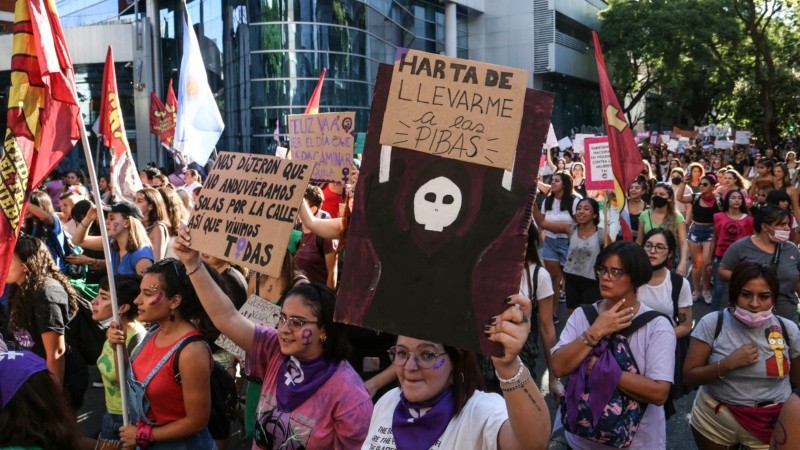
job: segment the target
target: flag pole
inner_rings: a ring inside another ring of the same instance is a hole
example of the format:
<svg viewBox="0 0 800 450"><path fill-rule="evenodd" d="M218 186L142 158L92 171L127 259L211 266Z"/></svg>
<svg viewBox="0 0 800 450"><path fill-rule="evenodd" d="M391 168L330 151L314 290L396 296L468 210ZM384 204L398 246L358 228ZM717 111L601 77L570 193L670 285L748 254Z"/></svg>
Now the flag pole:
<svg viewBox="0 0 800 450"><path fill-rule="evenodd" d="M82 121L82 115L77 118L80 122L79 127L81 135L81 143L83 148L91 183L92 192L94 193L96 202L98 224L101 231L105 263L111 301L113 320L121 326L116 288L112 263L110 258L111 252L110 242L105 225L105 217L100 198L100 193L98 179L85 127ZM119 344L116 350L116 362L118 370L122 408L123 424L129 424L128 412L126 407L127 403L126 380L125 382L126 371L122 370L126 365L125 345Z"/></svg>

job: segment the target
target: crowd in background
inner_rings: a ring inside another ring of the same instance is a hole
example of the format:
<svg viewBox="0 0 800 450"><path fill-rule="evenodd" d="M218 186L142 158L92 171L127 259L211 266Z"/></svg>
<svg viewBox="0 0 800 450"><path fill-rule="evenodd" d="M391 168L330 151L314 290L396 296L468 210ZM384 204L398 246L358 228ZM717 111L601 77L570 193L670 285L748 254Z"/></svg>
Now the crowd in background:
<svg viewBox="0 0 800 450"><path fill-rule="evenodd" d="M558 403L553 444L575 449L622 447L638 449L666 448L666 421L675 412L673 402L699 386L689 423L699 448L768 448L770 441L797 442L789 423L800 407L789 395L800 381L797 291L800 286L800 182L795 143L787 142L772 150L743 145L719 151L699 140L671 151L664 145L640 146L646 169L628 188L623 208L612 192L587 190L582 154L550 152L540 176L518 295L505 299L510 307L483 327L487 337L504 346L503 357L486 358L438 343L358 329L333 322L333 310L355 186L334 183L309 185L279 278L253 272L189 248L192 237L186 225L207 173L201 166L170 174L149 166L140 172L143 187L130 202L114 197L107 177L99 177L100 192L93 196L79 170L56 174L31 195L22 234L15 250L2 305L0 372L17 374L0 380L0 448L11 444L33 448L226 448L233 420L241 420L254 448L502 448L545 448L550 440L551 418L533 375L537 353L545 356L548 392ZM78 437L74 420L90 382L88 365L98 365L107 408L98 435ZM252 295L281 307L276 329L255 325L237 312ZM215 344L221 333L247 352L243 360ZM102 325L101 344L91 353L87 324ZM113 277L121 320L112 321L109 277ZM712 312L703 317L691 317L695 301L710 303ZM629 224L633 240L624 241L621 218ZM57 419L38 411L50 407L63 412ZM106 230L111 251L105 256L101 226ZM122 409L130 410L133 421L123 424ZM566 302L566 316L558 316L560 301ZM98 223L98 207L105 211L105 224ZM114 273L106 274L105 257L109 257ZM128 363L118 367L118 351Z"/></svg>

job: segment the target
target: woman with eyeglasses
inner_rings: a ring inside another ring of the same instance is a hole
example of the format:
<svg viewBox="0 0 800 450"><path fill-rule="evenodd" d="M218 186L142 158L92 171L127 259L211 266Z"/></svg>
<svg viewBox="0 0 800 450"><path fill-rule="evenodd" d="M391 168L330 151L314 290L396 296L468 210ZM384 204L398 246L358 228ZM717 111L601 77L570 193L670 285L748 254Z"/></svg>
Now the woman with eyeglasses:
<svg viewBox="0 0 800 450"><path fill-rule="evenodd" d="M711 265L713 249L712 245L714 229L713 215L721 211L721 202L714 192L716 181L713 175L704 175L700 181L700 192L693 195L691 207L687 209L687 222L691 223L688 232L688 244L691 256L692 272L692 284L695 290L692 294L693 300L698 300L701 296L708 305L712 300L710 273L707 272Z"/></svg>
<svg viewBox="0 0 800 450"><path fill-rule="evenodd" d="M367 437L362 446L361 450L394 449L546 449L550 434L550 419L547 406L529 370L518 357L530 331L531 301L522 295L514 295L505 300L509 307L500 315L491 318L484 330L489 340L503 344L502 357L491 357L503 395L483 392L482 380L474 353L460 350L435 342L400 335L389 352L400 386L383 395L375 406Z"/></svg>
<svg viewBox="0 0 800 450"><path fill-rule="evenodd" d="M131 424L120 427L120 438L124 446L157 449L187 448L204 450L216 448L208 429L211 406L210 378L213 361L209 348L198 325L209 323L192 286L185 265L176 259L165 259L147 268L140 285L141 291L134 303L137 307L139 322L156 324L131 355L127 381L128 405L134 405ZM108 341L116 355L118 344L125 345L127 332L113 321L107 333ZM221 282L216 273L207 272L211 284L219 286ZM133 381L144 384L144 393L130 389ZM191 269L196 271L205 266L201 261ZM181 349L177 362L176 352ZM220 289L220 296L227 299ZM177 364L179 376L174 370Z"/></svg>
<svg viewBox="0 0 800 450"><path fill-rule="evenodd" d="M652 277L652 268L647 254L642 247L631 242L619 241L604 248L598 256L595 268L603 299L592 305L584 305L570 316L557 344L552 350L551 363L557 377L568 377L565 393L560 403L559 416L565 431L566 442L573 450L625 447L632 449L647 449L666 448L664 404L667 400L674 374L675 333L669 318L653 310L638 299L637 291Z"/></svg>
<svg viewBox="0 0 800 450"><path fill-rule="evenodd" d="M667 228L677 237L680 244L679 261L675 269L678 274L685 277L688 272L689 261L689 251L685 221L683 216L676 210L674 190L669 183L657 183L652 192L650 207L639 215L638 232L636 242L641 245L646 233L655 228Z"/></svg>
<svg viewBox="0 0 800 450"><path fill-rule="evenodd" d="M685 383L700 386L692 408L690 423L696 445L702 449L730 449L740 445L750 449L768 449L775 423L783 404L789 397L793 387L800 385L800 331L794 322L774 316L773 310L779 283L774 270L766 265L750 262L744 262L737 265L731 274L729 296L730 308L702 317L693 332L683 371Z"/></svg>
<svg viewBox="0 0 800 450"><path fill-rule="evenodd" d="M315 283L299 285L289 290L285 296L277 329L271 329L255 324L242 316L213 281L209 272L202 263L199 253L188 247L191 239L188 229L184 225L176 241L175 251L187 266L192 284L198 293L203 307L219 331L247 352L250 374L263 380L261 397L257 410L254 448L280 449L299 448L351 449L359 447L365 438L372 410L372 402L362 380L345 359L347 347L343 325L333 322L335 294L325 286Z"/></svg>
<svg viewBox="0 0 800 450"><path fill-rule="evenodd" d="M755 234L741 239L731 244L725 252L720 262L718 273L719 279L729 283L733 269L743 262L751 262L771 266L777 271L778 289L774 304L775 313L795 323L798 321L797 307L798 301L796 293L800 290L800 251L793 243L789 241L790 231L789 227L790 219L788 214L785 210L773 205L767 205L758 209L754 216L754 225Z"/></svg>

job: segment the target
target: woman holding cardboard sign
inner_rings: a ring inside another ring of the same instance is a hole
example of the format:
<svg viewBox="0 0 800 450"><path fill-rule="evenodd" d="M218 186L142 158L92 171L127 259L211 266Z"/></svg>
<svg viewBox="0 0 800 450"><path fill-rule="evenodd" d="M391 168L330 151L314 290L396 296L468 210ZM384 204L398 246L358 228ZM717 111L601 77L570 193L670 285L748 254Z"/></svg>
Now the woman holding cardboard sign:
<svg viewBox="0 0 800 450"><path fill-rule="evenodd" d="M503 344L503 357L491 357L504 396L480 391L482 380L474 353L435 343L400 335L389 353L401 386L390 391L376 403L367 438L361 450L388 449L545 449L551 432L548 408L528 369L520 360L519 354L530 331L531 301L522 295L514 295L506 299L509 308L499 315L491 318L484 330L489 340Z"/></svg>
<svg viewBox="0 0 800 450"><path fill-rule="evenodd" d="M203 307L219 330L248 354L248 364L252 375L262 378L263 383L257 415L254 448L306 448L351 449L363 443L372 409L372 403L362 381L344 358L346 345L340 325L333 322L335 294L325 286L314 283L300 285L289 290L282 305L278 328L272 329L257 325L240 315L221 289L214 283L212 277L202 263L198 252L189 248L191 238L187 227L183 226L176 241L175 252L190 270L190 279L199 296Z"/></svg>

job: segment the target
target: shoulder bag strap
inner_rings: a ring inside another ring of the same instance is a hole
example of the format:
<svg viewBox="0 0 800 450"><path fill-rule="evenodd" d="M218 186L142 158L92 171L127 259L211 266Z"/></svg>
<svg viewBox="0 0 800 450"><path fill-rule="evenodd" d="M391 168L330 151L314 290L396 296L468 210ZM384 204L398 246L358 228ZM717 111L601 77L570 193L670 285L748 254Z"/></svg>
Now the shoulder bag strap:
<svg viewBox="0 0 800 450"><path fill-rule="evenodd" d="M174 344L172 347L153 368L151 371L142 383L143 387L146 388L149 383L152 379L161 369L184 342L189 337L184 337ZM144 346L143 343L140 348Z"/></svg>

